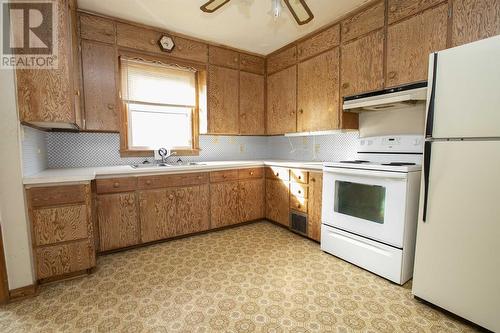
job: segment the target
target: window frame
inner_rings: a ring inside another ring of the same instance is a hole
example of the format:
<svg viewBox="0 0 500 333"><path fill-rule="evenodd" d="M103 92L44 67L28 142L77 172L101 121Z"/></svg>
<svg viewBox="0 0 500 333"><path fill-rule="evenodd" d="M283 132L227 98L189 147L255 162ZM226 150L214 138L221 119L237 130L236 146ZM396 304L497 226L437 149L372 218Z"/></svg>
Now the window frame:
<svg viewBox="0 0 500 333"><path fill-rule="evenodd" d="M174 59L166 56L154 56L133 52L121 51L118 53L119 83L120 91L119 96L121 105L120 120L120 153L121 157L149 157L154 155L154 150L136 149L129 147L129 123L128 116L129 114L128 105L123 99L123 81L126 77L125 68L123 68L121 59L123 58L151 63L162 64L169 66L177 66L194 68L196 70L195 75L196 97L196 106L192 110L191 118L192 128L192 149L177 149L171 150L178 156L195 156L199 155L200 149L199 143L200 127L200 98L206 98L206 65L201 65L197 63L193 63L186 61Z"/></svg>

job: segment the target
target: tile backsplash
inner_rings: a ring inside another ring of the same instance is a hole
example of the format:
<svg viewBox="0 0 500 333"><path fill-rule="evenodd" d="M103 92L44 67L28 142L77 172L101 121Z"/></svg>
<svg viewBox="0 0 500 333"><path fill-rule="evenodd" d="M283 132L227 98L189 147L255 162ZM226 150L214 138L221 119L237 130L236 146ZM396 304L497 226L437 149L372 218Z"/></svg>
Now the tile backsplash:
<svg viewBox="0 0 500 333"><path fill-rule="evenodd" d="M46 137L46 132L41 131L27 126L21 126L22 133L21 137L22 143L23 171L24 176L27 176L35 174L47 168L48 166L47 144Z"/></svg>

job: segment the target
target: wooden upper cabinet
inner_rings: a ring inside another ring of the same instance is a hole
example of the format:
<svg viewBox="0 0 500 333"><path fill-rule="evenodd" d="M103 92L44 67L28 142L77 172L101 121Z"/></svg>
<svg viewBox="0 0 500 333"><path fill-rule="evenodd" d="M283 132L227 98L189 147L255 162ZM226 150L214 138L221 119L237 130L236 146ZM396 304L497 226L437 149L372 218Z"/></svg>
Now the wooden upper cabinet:
<svg viewBox="0 0 500 333"><path fill-rule="evenodd" d="M75 16L73 10L70 6L74 6L73 1L58 1L57 12L57 44L53 46L58 48L57 61L57 69L16 69L16 75L18 106L20 120L40 127L55 128L77 128L81 127L80 93L78 67L78 53L76 47L76 22L72 21Z"/></svg>
<svg viewBox="0 0 500 333"><path fill-rule="evenodd" d="M209 60L210 64L212 64L231 68L238 69L239 67L239 53L235 51L224 48L213 46L209 46Z"/></svg>
<svg viewBox="0 0 500 333"><path fill-rule="evenodd" d="M468 43L500 34L500 1L496 0L453 0L452 35L452 46L456 46Z"/></svg>
<svg viewBox="0 0 500 333"><path fill-rule="evenodd" d="M272 221L277 222L285 226L289 227L289 182L282 180L266 179L266 192L265 196L266 200L266 218Z"/></svg>
<svg viewBox="0 0 500 333"><path fill-rule="evenodd" d="M207 208L210 204L210 191L208 183L204 185L178 188L176 190L176 217L175 221L176 225L176 235L182 235L204 231L210 229L210 213Z"/></svg>
<svg viewBox="0 0 500 333"><path fill-rule="evenodd" d="M342 34L342 40L344 43L348 41L361 36L372 31L383 27L385 19L385 9L384 0L369 7L345 20L341 22L342 28L341 30Z"/></svg>
<svg viewBox="0 0 500 333"><path fill-rule="evenodd" d="M79 15L80 27L80 38L97 41L113 44L116 42L116 29L115 22L109 19L102 18L97 16L84 14L83 13Z"/></svg>
<svg viewBox="0 0 500 333"><path fill-rule="evenodd" d="M339 50L336 48L303 62L298 65L298 83L297 102L298 106L297 121L297 132L338 129L339 123Z"/></svg>
<svg viewBox="0 0 500 333"><path fill-rule="evenodd" d="M292 46L288 48L283 50L282 50L277 53L273 54L267 58L267 70L268 74L277 72L296 63L297 59L297 50L296 46Z"/></svg>
<svg viewBox="0 0 500 333"><path fill-rule="evenodd" d="M238 186L238 181L229 181L227 182L214 183L210 184L210 194L211 228L217 228L240 223L239 209Z"/></svg>
<svg viewBox="0 0 500 333"><path fill-rule="evenodd" d="M388 0L388 23L391 24L397 21L423 11L436 5L446 0Z"/></svg>
<svg viewBox="0 0 500 333"><path fill-rule="evenodd" d="M155 30L122 23L117 23L117 44L120 46L150 52L166 54L161 50L158 41L165 34L171 36L175 44L174 49L168 55L175 57L206 63L208 58L208 46L204 43L176 36L172 36L167 33Z"/></svg>
<svg viewBox="0 0 500 333"><path fill-rule="evenodd" d="M264 204L265 194L265 181L263 177L259 179L255 179L243 180L239 182L239 209L240 221L244 222L249 221L260 219L265 217L265 208Z"/></svg>
<svg viewBox="0 0 500 333"><path fill-rule="evenodd" d="M267 81L267 116L266 120L267 130L267 134L282 134L296 131L296 90L297 92L296 82L297 66L293 66L289 68L268 76Z"/></svg>
<svg viewBox="0 0 500 333"><path fill-rule="evenodd" d="M384 63L384 32L380 30L341 46L341 97L367 92L383 88L384 84L383 61Z"/></svg>
<svg viewBox="0 0 500 333"><path fill-rule="evenodd" d="M85 127L87 130L110 131L119 131L119 106L117 93L118 89L116 84L117 56L114 46L97 42L83 40L81 45L85 109Z"/></svg>
<svg viewBox="0 0 500 333"><path fill-rule="evenodd" d="M447 22L448 5L446 3L437 7L425 11L420 14L403 21L397 23L388 27L387 44L387 63L386 86L395 86L408 83L427 80L428 64L429 54L446 48Z"/></svg>
<svg viewBox="0 0 500 333"><path fill-rule="evenodd" d="M239 114L240 134L253 135L265 135L265 84L264 76L256 74L244 72L240 72L240 97Z"/></svg>
<svg viewBox="0 0 500 333"><path fill-rule="evenodd" d="M240 56L240 70L263 75L265 72L265 59L262 57L257 56L243 53L241 53Z"/></svg>
<svg viewBox="0 0 500 333"><path fill-rule="evenodd" d="M308 237L317 241L320 241L321 231L321 223L322 201L322 189L323 177L321 172L311 172L310 177L309 189L308 212Z"/></svg>
<svg viewBox="0 0 500 333"><path fill-rule="evenodd" d="M316 34L309 38L301 42L297 46L297 52L299 60L305 59L320 53L334 47L339 45L340 41L340 28L338 24Z"/></svg>
<svg viewBox="0 0 500 333"><path fill-rule="evenodd" d="M209 68L208 85L208 132L211 134L239 134L239 74L238 70L211 65Z"/></svg>

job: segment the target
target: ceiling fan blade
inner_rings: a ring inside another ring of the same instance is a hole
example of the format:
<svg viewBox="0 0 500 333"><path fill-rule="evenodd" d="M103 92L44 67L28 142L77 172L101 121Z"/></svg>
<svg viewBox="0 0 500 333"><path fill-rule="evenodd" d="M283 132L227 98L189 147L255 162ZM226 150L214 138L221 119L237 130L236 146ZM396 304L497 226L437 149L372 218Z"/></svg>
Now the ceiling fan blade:
<svg viewBox="0 0 500 333"><path fill-rule="evenodd" d="M314 17L314 15L305 2L305 0L284 0L285 3L295 19L299 25L302 25L307 23L311 21Z"/></svg>
<svg viewBox="0 0 500 333"><path fill-rule="evenodd" d="M231 0L211 0L209 1L200 7L201 10L208 13L212 13L214 12L230 1Z"/></svg>

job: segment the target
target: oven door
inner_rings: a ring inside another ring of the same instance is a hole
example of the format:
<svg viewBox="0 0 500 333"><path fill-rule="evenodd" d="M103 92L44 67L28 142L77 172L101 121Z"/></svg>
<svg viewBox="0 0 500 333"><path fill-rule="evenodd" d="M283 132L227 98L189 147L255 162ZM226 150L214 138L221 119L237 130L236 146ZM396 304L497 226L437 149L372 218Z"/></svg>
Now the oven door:
<svg viewBox="0 0 500 333"><path fill-rule="evenodd" d="M357 234L395 247L402 248L405 219L405 212L407 189L407 173L327 167L324 170L323 193L322 218L324 224Z"/></svg>

